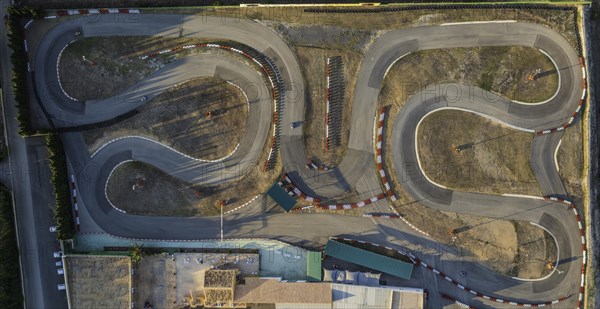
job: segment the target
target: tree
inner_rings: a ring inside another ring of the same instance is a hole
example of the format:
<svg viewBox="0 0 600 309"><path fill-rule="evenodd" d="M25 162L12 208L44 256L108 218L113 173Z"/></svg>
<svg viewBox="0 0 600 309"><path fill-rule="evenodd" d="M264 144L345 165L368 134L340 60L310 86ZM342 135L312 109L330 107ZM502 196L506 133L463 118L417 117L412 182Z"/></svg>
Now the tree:
<svg viewBox="0 0 600 309"><path fill-rule="evenodd" d="M143 243L142 245L138 244L135 244L131 247L130 252L130 256L133 263L138 263L142 261L143 259Z"/></svg>

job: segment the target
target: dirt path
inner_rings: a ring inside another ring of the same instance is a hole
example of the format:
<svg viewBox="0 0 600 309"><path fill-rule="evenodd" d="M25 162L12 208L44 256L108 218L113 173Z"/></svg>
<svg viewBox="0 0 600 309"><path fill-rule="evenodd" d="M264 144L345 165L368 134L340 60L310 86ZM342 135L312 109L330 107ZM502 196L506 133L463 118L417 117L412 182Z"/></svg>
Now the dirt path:
<svg viewBox="0 0 600 309"><path fill-rule="evenodd" d="M202 159L217 159L225 156L233 152L243 136L248 114L248 102L243 92L238 88L222 80L215 78L197 78L181 84L161 94L139 109L139 113L132 117L109 127L96 129L84 132L84 137L90 153L114 138L131 135L144 136L170 146L185 154ZM206 112L211 112L212 116L206 117Z"/></svg>

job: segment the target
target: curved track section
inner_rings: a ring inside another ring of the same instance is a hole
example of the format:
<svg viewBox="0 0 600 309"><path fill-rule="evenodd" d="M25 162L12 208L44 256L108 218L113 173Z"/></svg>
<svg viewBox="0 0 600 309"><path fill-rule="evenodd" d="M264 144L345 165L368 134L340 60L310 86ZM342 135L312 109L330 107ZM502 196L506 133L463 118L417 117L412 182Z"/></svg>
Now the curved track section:
<svg viewBox="0 0 600 309"><path fill-rule="evenodd" d="M561 75L561 85L555 97L541 105L518 104L476 88L457 85L437 85L424 90L409 100L395 120L393 131L393 153L397 173L406 190L417 200L436 209L504 219L525 220L537 223L552 233L559 245L560 260L557 267L563 274L554 273L545 281L525 282L495 273L480 264L441 257L426 252L420 253L420 260L435 261L443 266L459 263L461 268L470 270L470 284L500 297L525 302L530 299L543 300L576 294L581 268L581 250L577 222L568 219L568 208L543 200L460 192L440 188L427 181L418 167L414 145L416 124L428 112L445 107L455 107L477 112L518 127L540 130L561 125L568 119L580 100L582 83L578 56L565 39L548 28L534 24L512 23L413 28L386 32L371 46L360 68L353 101L349 147L344 158L338 167L325 173L313 174L305 169L306 159L301 131L282 126L281 153L284 169L302 191L314 196L333 196L347 191L363 178L366 183L378 186L374 160L373 129L379 91L386 72L396 59L410 52L440 48L510 45L530 46L543 50L556 64ZM70 34L80 30L86 36L134 35L178 37L182 35L235 41L249 46L268 56L280 70L280 77L287 82L283 118L283 124L304 119L304 87L298 63L288 46L269 29L255 22L240 20L223 21L219 18L170 15L138 15L134 23L103 16L92 19L80 18L61 23L49 32L40 45L34 63L39 89L46 90L41 96L53 120L61 127L89 124L113 118L142 104L141 96L152 98L183 78L179 74L192 74L188 78L221 71L214 64L191 58L173 63L117 97L96 102L74 102L64 95L57 86L56 61L61 49L74 39ZM108 144L92 158L87 155L81 134L68 132L63 137L70 162L82 168L77 177L81 200L98 226L107 233L123 237L146 239L193 239L216 238L219 232L218 218L145 217L125 214L115 210L105 198L104 186L113 167L121 162L132 159L143 161L188 181L214 183L233 179L222 174L229 169L233 174L243 159L212 163L197 163L157 144L133 140ZM358 235L375 243L427 243L431 241L400 230L390 221L375 222L367 218L344 217L342 225L338 216L319 214L290 214L251 213L228 215L226 237L268 237L291 241L309 240L322 243L331 235ZM546 153L561 137L555 134L535 138L532 161L542 161L536 173L545 192L562 194L557 173ZM191 72L185 67L197 61L198 69ZM238 153L253 152L241 146ZM239 77L237 66L231 78ZM267 203L266 199L258 199L257 203ZM440 283L440 290L448 289Z"/></svg>

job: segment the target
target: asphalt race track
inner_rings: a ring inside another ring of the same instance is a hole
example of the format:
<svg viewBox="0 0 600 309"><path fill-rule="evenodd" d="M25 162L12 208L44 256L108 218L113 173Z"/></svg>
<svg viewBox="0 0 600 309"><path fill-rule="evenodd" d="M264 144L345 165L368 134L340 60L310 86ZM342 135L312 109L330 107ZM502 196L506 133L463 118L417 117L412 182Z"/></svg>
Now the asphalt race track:
<svg viewBox="0 0 600 309"><path fill-rule="evenodd" d="M543 280L529 281L498 274L479 264L459 260L451 254L441 256L427 250L412 253L440 269L469 269L469 285L488 295L516 302L541 303L569 295L560 307L576 307L581 277L582 254L579 228L571 210L564 205L539 198L491 195L448 190L429 181L419 167L415 138L418 124L428 113L445 108L459 109L479 114L519 129L532 132L560 126L570 118L581 98L582 80L578 54L561 35L544 26L524 23L468 24L433 27L421 27L389 31L379 37L368 50L361 67L355 89L348 149L342 162L334 170L318 173L305 169L306 159L301 129L291 129L287 124L304 119L304 86L299 64L289 47L270 29L256 22L244 20L225 21L217 17L142 14L132 17L135 22L110 16L82 17L60 23L46 35L40 44L33 65L39 97L57 127L69 127L96 123L114 118L142 105L175 84L198 76L216 76L240 86L248 95L250 107L248 124L240 145L230 157L212 162L193 159L152 141L135 137L124 138L108 144L92 156L88 155L81 133L66 133L62 135L70 165L75 169L80 200L95 223L106 233L126 238L194 240L219 237L219 217L188 218L136 216L117 211L106 198L105 185L114 167L127 160L143 161L188 182L214 184L232 181L244 175L245 166L254 166L267 139L272 119L272 101L269 88L256 71L228 57L213 55L198 55L175 61L136 85L115 97L99 101L77 102L62 93L56 68L60 53L69 43L81 37L129 35L178 37L183 36L235 41L253 48L272 59L281 73L286 89L283 111L280 154L285 172L304 193L317 197L332 197L360 185L380 188L374 157L373 130L379 92L387 70L399 58L409 53L430 49L460 47L521 45L541 49L555 62L560 75L560 86L555 96L543 104L522 104L494 95L476 87L452 84L432 85L409 99L396 118L391 120L394 143L391 150L402 185L415 200L435 209L501 219L522 220L534 223L547 230L559 245L557 270ZM322 214L241 213L226 216L226 238L267 237L297 242L304 241L323 243L329 236L344 235L394 247L410 247L409 243L418 243L431 249L436 244L407 227L399 227L393 221ZM567 194L556 170L553 154L563 132L535 136L530 158L544 194L566 198ZM511 306L475 297L440 279L435 285L440 291L466 299L481 307ZM417 279L429 282L434 279L425 276ZM373 207L387 208L383 201ZM255 203L268 203L262 197ZM76 31L83 33L80 37L73 36Z"/></svg>

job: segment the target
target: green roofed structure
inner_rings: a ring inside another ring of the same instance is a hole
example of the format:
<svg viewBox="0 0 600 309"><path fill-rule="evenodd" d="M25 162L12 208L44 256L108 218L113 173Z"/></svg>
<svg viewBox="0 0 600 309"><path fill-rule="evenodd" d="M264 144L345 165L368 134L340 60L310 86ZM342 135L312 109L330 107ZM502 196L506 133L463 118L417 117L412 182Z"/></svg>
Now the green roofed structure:
<svg viewBox="0 0 600 309"><path fill-rule="evenodd" d="M322 273L322 253L320 252L308 251L307 256L307 281L321 281Z"/></svg>
<svg viewBox="0 0 600 309"><path fill-rule="evenodd" d="M276 183L271 186L267 193L277 204L283 208L286 212L291 210L295 205L298 202L293 198L277 183Z"/></svg>
<svg viewBox="0 0 600 309"><path fill-rule="evenodd" d="M413 264L402 261L389 257L352 246L333 240L328 240L326 247L325 254L348 262L366 267L408 280L411 276L413 268Z"/></svg>

